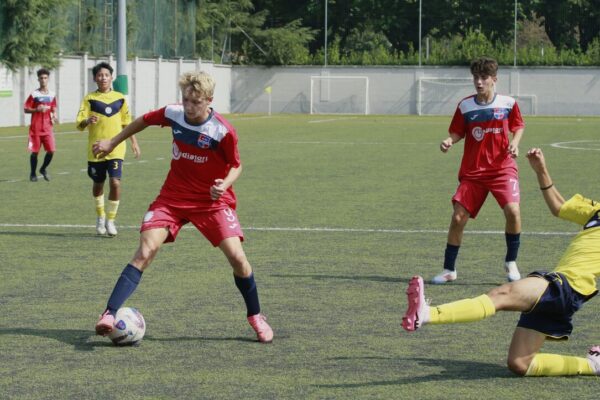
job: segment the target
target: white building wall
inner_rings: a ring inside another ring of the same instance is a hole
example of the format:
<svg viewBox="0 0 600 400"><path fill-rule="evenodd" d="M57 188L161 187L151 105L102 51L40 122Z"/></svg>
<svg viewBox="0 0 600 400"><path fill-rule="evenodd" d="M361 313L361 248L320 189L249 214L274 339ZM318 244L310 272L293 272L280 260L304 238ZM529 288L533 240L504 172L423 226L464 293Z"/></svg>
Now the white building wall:
<svg viewBox="0 0 600 400"><path fill-rule="evenodd" d="M213 76L217 83L213 105L221 113L230 113L231 67L202 62L198 60L185 60L141 59L136 58L127 62L127 71L129 78L129 105L134 118L149 111L180 100L178 80L181 73L198 69L204 70ZM50 73L50 89L56 92L58 101L59 121L63 123L74 122L83 97L89 92L95 90L96 86L91 73L93 66L102 61L108 61L115 70L114 75L116 79L116 61L112 58L91 58L85 55L62 57L60 66ZM13 86L13 95L9 97L0 97L0 127L26 125L30 124L30 115L23 112L23 105L28 95L38 87L36 72L38 68L24 68L12 74Z"/></svg>
<svg viewBox="0 0 600 400"><path fill-rule="evenodd" d="M322 67L296 67L226 66L194 60L135 59L128 61L130 108L134 117L167 104L179 102L178 78L183 72L200 69L210 73L217 81L213 105L220 113L267 113L269 96L264 89L271 86L271 109L273 113L308 113L310 106L310 76L326 73L332 75L369 76L369 114L452 114L458 101L473 90L468 83L470 76L468 67L331 67L324 71ZM551 115L600 115L600 68L574 67L500 67L497 92L517 96L524 114ZM50 87L57 93L60 122L74 122L83 96L96 88L90 69L100 61L108 61L116 68L116 60L91 58L84 55L63 57L60 67L50 73ZM0 98L0 126L28 125L30 116L23 113L23 105L27 97L37 86L36 69L23 68L12 75L13 96ZM419 102L419 80L425 77L462 79L463 85L440 85L438 89L431 89L439 98L437 103Z"/></svg>

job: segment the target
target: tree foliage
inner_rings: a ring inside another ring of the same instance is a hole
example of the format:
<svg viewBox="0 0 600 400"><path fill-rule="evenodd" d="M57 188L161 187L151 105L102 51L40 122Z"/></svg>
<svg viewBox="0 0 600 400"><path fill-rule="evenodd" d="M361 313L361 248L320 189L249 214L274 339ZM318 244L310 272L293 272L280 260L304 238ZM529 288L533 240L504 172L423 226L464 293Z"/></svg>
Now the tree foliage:
<svg viewBox="0 0 600 400"><path fill-rule="evenodd" d="M12 70L25 66L43 65L52 68L58 65L57 55L60 51L62 40L66 34L67 30L64 10L74 2L70 0L55 0L51 1L43 0L3 0L0 4L1 17L0 32L0 62Z"/></svg>
<svg viewBox="0 0 600 400"><path fill-rule="evenodd" d="M179 0L177 9L175 0L129 0L128 5L128 42L138 44L130 47L129 55L175 57L194 53L198 57L224 63L282 65L300 64L381 65L415 64L420 61L425 64L466 64L473 57L484 53L497 58L504 64L513 64L514 58L515 2L517 6L517 61L519 65L600 65L598 58L600 38L600 8L597 0L530 0L483 2L475 0L298 0L291 2L279 0ZM106 31L103 0L1 0L0 5L0 61L13 69L25 65L43 64L52 67L61 48L67 52L87 52L94 55L107 54L110 43L99 36ZM76 6L80 29L65 29L65 16L74 12ZM149 18L156 20L157 8L164 13L152 29ZM176 18L165 15L175 9ZM325 40L327 36L327 60L325 60Z"/></svg>

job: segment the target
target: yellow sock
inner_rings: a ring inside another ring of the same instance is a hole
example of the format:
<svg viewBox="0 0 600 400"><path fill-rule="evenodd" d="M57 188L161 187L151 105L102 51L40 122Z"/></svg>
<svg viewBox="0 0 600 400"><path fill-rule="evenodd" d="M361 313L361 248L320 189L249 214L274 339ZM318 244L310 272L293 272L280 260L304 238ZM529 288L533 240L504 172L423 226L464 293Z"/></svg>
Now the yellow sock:
<svg viewBox="0 0 600 400"><path fill-rule="evenodd" d="M445 304L438 306L431 306L429 323L436 324L443 324L478 321L491 316L495 314L496 310L494 305L488 295L482 295L478 297L470 299L465 299L450 303Z"/></svg>
<svg viewBox="0 0 600 400"><path fill-rule="evenodd" d="M553 354L545 354L538 353L534 357L526 373L526 376L557 376L580 375L596 375L588 360L584 358L571 356L565 356Z"/></svg>
<svg viewBox="0 0 600 400"><path fill-rule="evenodd" d="M105 215L104 202L104 195L99 195L101 196L94 197L96 209L97 216L100 217L104 217Z"/></svg>
<svg viewBox="0 0 600 400"><path fill-rule="evenodd" d="M119 200L116 201L108 200L107 213L107 219L112 220L116 219L117 212L119 205Z"/></svg>

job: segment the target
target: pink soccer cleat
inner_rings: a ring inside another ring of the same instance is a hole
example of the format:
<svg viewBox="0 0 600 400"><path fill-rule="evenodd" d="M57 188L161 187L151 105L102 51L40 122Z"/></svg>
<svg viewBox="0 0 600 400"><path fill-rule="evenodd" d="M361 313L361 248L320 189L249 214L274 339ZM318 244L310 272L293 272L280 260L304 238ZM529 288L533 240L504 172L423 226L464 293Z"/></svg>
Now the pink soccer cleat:
<svg viewBox="0 0 600 400"><path fill-rule="evenodd" d="M266 321L266 317L262 314L256 314L246 318L256 333L258 341L262 343L268 343L272 342L274 336L273 331L269 325Z"/></svg>
<svg viewBox="0 0 600 400"><path fill-rule="evenodd" d="M429 309L424 296L424 287L423 278L419 276L414 276L410 281L406 292L408 299L408 308L402 320L402 327L407 331L414 331L421 327L424 323L428 321Z"/></svg>
<svg viewBox="0 0 600 400"><path fill-rule="evenodd" d="M596 345L596 346L591 347L588 352L587 358L596 374L596 375L600 376L600 346Z"/></svg>
<svg viewBox="0 0 600 400"><path fill-rule="evenodd" d="M98 335L105 336L112 332L114 326L115 318L107 309L100 317L95 327L96 333Z"/></svg>

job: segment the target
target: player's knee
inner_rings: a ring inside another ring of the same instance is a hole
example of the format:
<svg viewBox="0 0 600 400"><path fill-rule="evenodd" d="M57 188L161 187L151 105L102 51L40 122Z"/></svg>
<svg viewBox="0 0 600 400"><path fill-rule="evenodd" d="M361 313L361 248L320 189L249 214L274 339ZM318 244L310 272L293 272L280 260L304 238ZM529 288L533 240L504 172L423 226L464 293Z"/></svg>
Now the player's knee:
<svg viewBox="0 0 600 400"><path fill-rule="evenodd" d="M530 361L522 358L515 357L513 358L509 357L507 360L507 366L510 371L517 375L521 376L525 376L529 368Z"/></svg>
<svg viewBox="0 0 600 400"><path fill-rule="evenodd" d="M468 221L469 217L468 214L467 214L460 212L455 212L452 217L452 224L456 226L465 226Z"/></svg>

